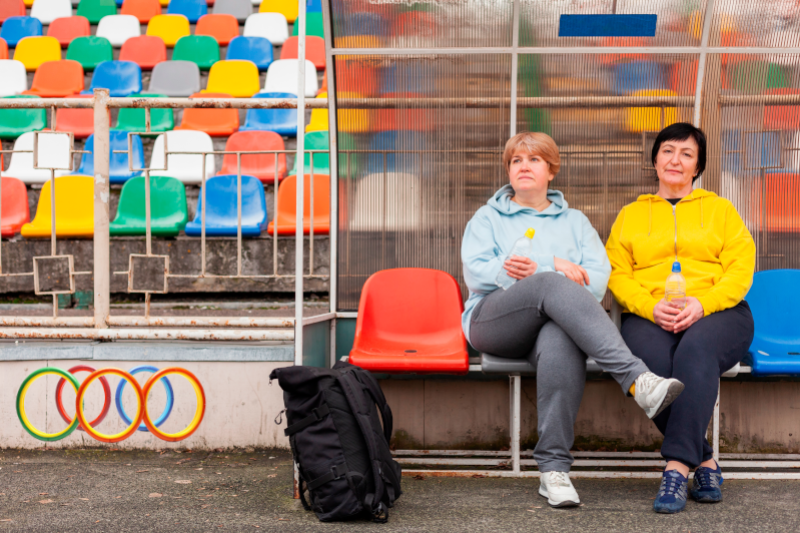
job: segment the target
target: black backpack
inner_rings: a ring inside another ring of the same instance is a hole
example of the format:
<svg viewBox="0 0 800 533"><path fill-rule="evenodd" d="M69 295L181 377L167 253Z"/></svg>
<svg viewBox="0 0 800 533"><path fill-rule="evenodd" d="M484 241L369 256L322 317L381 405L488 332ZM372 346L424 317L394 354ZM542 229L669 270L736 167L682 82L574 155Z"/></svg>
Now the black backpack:
<svg viewBox="0 0 800 533"><path fill-rule="evenodd" d="M358 518L368 518L381 523L388 521L388 509L401 494L400 482L402 469L392 457L388 444L392 433L392 414L378 383L370 372L340 360L332 369L298 366L279 368L272 371L270 380L277 379L283 391L288 426L284 433L289 437L294 460L299 469L301 502L306 510L313 510L321 521L334 521ZM310 493L310 504L305 500L304 485ZM383 421L383 426L378 415L379 410Z"/></svg>

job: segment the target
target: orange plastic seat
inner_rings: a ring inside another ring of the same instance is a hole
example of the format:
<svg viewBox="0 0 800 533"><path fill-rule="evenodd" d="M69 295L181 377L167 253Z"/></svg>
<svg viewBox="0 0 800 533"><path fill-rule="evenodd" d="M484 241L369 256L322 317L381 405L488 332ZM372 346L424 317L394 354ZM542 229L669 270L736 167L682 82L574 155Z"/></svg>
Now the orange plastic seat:
<svg viewBox="0 0 800 533"><path fill-rule="evenodd" d="M79 62L72 60L47 61L40 65L36 70L30 90L22 92L23 94L36 95L43 97L64 97L81 92L84 88L84 71L82 66Z"/></svg>
<svg viewBox="0 0 800 533"><path fill-rule="evenodd" d="M147 24L153 17L161 14L161 3L157 0L124 0L119 14L133 15L143 24Z"/></svg>
<svg viewBox="0 0 800 533"><path fill-rule="evenodd" d="M378 91L378 77L376 68L369 66L364 66L361 60L352 60L350 61L344 61L336 65L336 91L351 92L360 94L366 97L372 97L376 95Z"/></svg>
<svg viewBox="0 0 800 533"><path fill-rule="evenodd" d="M56 111L56 131L65 132L71 132L76 139L84 139L90 136L94 131L94 113L92 108L83 109L65 108L58 108ZM92 98L94 95L85 95L75 94L67 96L70 98Z"/></svg>
<svg viewBox="0 0 800 533"><path fill-rule="evenodd" d="M304 234L309 234L313 223L314 233L320 235L328 235L330 227L330 175L315 174L313 182L314 192L313 196L314 202L313 216L311 216L311 197L309 193L311 189L311 174L305 174L304 187L303 230ZM277 235L295 235L296 201L296 175L291 175L281 182L278 191L278 210L273 221L269 223L268 234L275 235L275 225L277 220Z"/></svg>
<svg viewBox="0 0 800 533"><path fill-rule="evenodd" d="M2 177L2 218L0 221L0 235L4 238L10 238L20 231L21 227L25 224L29 222L29 209L27 191L25 184L19 179L12 177Z"/></svg>
<svg viewBox="0 0 800 533"><path fill-rule="evenodd" d="M119 60L136 62L142 70L152 70L159 63L167 60L167 53L166 46L162 38L157 36L141 35L143 36L132 37L126 40L122 46L120 52Z"/></svg>
<svg viewBox="0 0 800 533"><path fill-rule="evenodd" d="M326 65L326 61L324 40L320 37L310 35L306 37L306 59L312 62L318 71L324 70ZM292 36L285 41L281 50L280 59L298 59L298 36Z"/></svg>
<svg viewBox="0 0 800 533"><path fill-rule="evenodd" d="M439 270L415 268L400 268L379 271L368 278L362 289L353 347L349 355L349 362L373 372L406 373L433 373L466 374L469 368L467 344L461 325L463 306L460 289L457 282L451 275Z"/></svg>
<svg viewBox="0 0 800 533"><path fill-rule="evenodd" d="M792 105L785 105L781 106L765 106L764 113L764 130L795 130L800 129L800 106ZM800 94L800 89L788 88L781 88L777 89L769 89L763 94L770 95L793 95Z"/></svg>
<svg viewBox="0 0 800 533"><path fill-rule="evenodd" d="M5 0L0 3L0 24L8 18L18 16L26 16L26 5L23 0Z"/></svg>
<svg viewBox="0 0 800 533"><path fill-rule="evenodd" d="M3 60L8 59L8 46L5 40L1 38L0 39L0 60Z"/></svg>
<svg viewBox="0 0 800 533"><path fill-rule="evenodd" d="M239 35L239 26L238 21L233 15L227 14L208 14L201 17L196 24L195 35L205 35L215 37L220 46L226 46L231 40Z"/></svg>
<svg viewBox="0 0 800 533"><path fill-rule="evenodd" d="M183 117L180 125L174 129L179 130L192 130L204 132L211 136L216 136L227 137L238 131L239 125L239 113L237 109L212 109L188 108L183 111ZM231 94L223 93L194 93L189 98L232 98Z"/></svg>
<svg viewBox="0 0 800 533"><path fill-rule="evenodd" d="M82 16L72 16L70 17L64 17L55 19L48 27L47 36L56 38L62 47L68 47L72 40L78 37L90 36L90 24L87 18Z"/></svg>
<svg viewBox="0 0 800 533"><path fill-rule="evenodd" d="M285 150L285 145L283 139L279 134L269 131L254 131L239 131L230 136L226 144L225 151ZM241 174L254 176L264 183L274 183L276 174L275 154L253 154L241 156ZM221 175L238 174L236 154L226 154L223 159L222 169L216 174ZM277 174L278 180L285 178L287 173L286 158L285 154L277 154Z"/></svg>
<svg viewBox="0 0 800 533"><path fill-rule="evenodd" d="M433 129L434 125L433 115L434 111L430 109L414 109L402 107L404 108L394 108L378 109L376 112L376 119L373 123L376 131L389 131L393 130L430 131ZM414 93L390 93L381 94L381 98L420 98L425 95Z"/></svg>
<svg viewBox="0 0 800 533"><path fill-rule="evenodd" d="M71 175L55 178L56 220L56 237L92 237L94 230L94 178L90 176ZM46 181L42 187L35 217L31 223L23 225L21 229L22 236L28 238L42 238L51 236L51 204L50 181Z"/></svg>

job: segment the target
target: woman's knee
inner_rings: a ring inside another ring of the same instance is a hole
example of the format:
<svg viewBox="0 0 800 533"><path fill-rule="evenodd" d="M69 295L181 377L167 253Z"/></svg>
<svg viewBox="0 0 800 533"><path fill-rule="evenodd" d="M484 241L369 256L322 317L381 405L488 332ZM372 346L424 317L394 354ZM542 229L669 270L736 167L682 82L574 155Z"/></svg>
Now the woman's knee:
<svg viewBox="0 0 800 533"><path fill-rule="evenodd" d="M554 322L550 321L543 326L537 338L534 350L536 355L537 368L546 368L552 365L560 367L569 368L573 371L579 369L585 373L586 356L564 330Z"/></svg>

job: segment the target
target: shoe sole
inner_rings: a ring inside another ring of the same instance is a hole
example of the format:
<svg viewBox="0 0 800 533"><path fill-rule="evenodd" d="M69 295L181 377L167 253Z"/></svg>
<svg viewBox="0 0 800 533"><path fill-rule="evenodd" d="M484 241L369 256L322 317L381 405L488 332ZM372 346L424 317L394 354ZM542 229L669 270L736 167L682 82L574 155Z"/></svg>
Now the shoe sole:
<svg viewBox="0 0 800 533"><path fill-rule="evenodd" d="M661 508L663 509L654 509L655 512L661 514L676 514L684 510L684 508L683 508L676 510L672 510Z"/></svg>
<svg viewBox="0 0 800 533"><path fill-rule="evenodd" d="M675 381L671 383L668 389L667 393L653 416L650 417L651 419L656 417L665 409L674 402L674 401L683 391L685 387L683 383Z"/></svg>
<svg viewBox="0 0 800 533"><path fill-rule="evenodd" d="M691 498L695 501L699 503L718 503L722 501L722 497L721 495L718 499L711 497L706 496L700 497L698 497L693 494L690 493Z"/></svg>
<svg viewBox="0 0 800 533"><path fill-rule="evenodd" d="M568 500L561 502L555 502L555 503L550 500L549 496L546 491L543 493L543 489L540 485L539 492L540 496L547 499L547 502L551 507L558 508L580 506L580 501L574 501Z"/></svg>

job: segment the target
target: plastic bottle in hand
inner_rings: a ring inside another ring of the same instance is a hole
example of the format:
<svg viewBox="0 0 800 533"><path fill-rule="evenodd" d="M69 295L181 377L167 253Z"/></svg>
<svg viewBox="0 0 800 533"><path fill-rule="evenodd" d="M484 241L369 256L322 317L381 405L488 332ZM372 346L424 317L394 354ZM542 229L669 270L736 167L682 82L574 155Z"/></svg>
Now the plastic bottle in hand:
<svg viewBox="0 0 800 533"><path fill-rule="evenodd" d="M684 309L686 305L686 282L684 277L681 272L681 264L677 261L672 264L672 272L667 278L665 290L665 297L668 302L678 305L680 309Z"/></svg>
<svg viewBox="0 0 800 533"><path fill-rule="evenodd" d="M510 252L503 262L505 263L511 256L525 257L529 257L530 252L535 231L533 228L528 228L524 236L518 239L514 244ZM508 272L503 266L501 269L496 278L496 284L505 290L515 283L517 280L509 276Z"/></svg>

